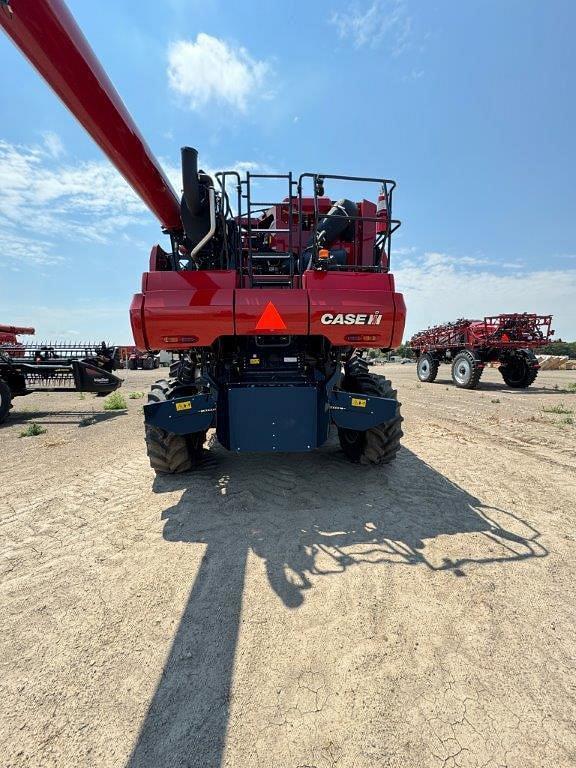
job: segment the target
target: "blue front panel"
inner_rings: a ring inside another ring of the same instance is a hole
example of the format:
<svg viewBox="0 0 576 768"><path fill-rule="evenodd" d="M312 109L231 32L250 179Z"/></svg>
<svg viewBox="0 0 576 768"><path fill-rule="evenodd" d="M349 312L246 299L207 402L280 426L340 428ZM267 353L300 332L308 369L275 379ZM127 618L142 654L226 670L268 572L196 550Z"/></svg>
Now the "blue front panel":
<svg viewBox="0 0 576 768"><path fill-rule="evenodd" d="M317 447L317 409L318 391L316 387L302 386L249 386L236 388L231 387L228 391L229 437L229 449L236 451L293 452L309 451Z"/></svg>

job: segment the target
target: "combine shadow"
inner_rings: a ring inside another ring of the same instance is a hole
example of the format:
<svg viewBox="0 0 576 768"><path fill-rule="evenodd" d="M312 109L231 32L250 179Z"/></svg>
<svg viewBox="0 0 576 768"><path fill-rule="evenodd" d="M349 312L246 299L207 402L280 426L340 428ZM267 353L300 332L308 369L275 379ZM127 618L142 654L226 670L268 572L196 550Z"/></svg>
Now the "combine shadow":
<svg viewBox="0 0 576 768"><path fill-rule="evenodd" d="M219 768L222 764L228 723L232 676L242 608L246 560L251 551L263 560L271 588L287 609L297 610L322 576L334 578L352 567L419 567L465 577L469 568L488 564L517 562L547 555L538 531L513 513L483 505L481 501L440 475L405 448L394 465L379 471L348 464L333 446L306 456L231 456L220 449L196 477L157 478L155 492L184 490L180 501L163 512L165 540L204 546L204 555L156 691L128 763L128 768L151 768L175 766ZM449 538L458 533L475 537L475 547L465 540Z"/></svg>

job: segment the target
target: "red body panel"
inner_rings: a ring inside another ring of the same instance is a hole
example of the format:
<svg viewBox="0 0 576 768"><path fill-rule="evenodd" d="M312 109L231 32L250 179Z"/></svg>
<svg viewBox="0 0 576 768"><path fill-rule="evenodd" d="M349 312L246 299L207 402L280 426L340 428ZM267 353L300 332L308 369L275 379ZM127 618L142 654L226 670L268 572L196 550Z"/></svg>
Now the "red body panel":
<svg viewBox="0 0 576 768"><path fill-rule="evenodd" d="M396 299L399 295L394 293L394 283L392 275L377 273L346 273L310 271L303 274L303 284L308 292L310 303L310 333L316 335L325 335L334 345L347 346L351 343L345 336L362 334L378 336L365 346L386 347L392 346L393 337L399 334L401 339L405 320L405 311L402 300L398 302L398 313L396 306ZM352 313L361 321L363 315L371 316L373 322L369 324L360 323L346 324L346 318L337 318L339 314L348 315ZM327 314L332 316L330 323L322 322L327 320ZM343 322L334 324L334 320Z"/></svg>
<svg viewBox="0 0 576 768"><path fill-rule="evenodd" d="M235 329L237 335L263 335L272 334L307 335L309 331L309 312L307 291L300 289L285 290L276 288L260 289L243 288L236 290L235 305ZM280 323L276 328L272 322L266 327L258 326L259 322L271 301L284 326Z"/></svg>
<svg viewBox="0 0 576 768"><path fill-rule="evenodd" d="M131 322L136 343L139 349L182 349L211 345L218 337L236 335L247 336L272 334L291 335L322 335L338 346L356 346L380 348L394 347L401 343L406 313L403 296L395 292L393 275L381 273L345 273L314 271L305 272L302 279L303 288L282 289L276 288L236 288L236 272L224 271L146 272L143 277L143 292L134 297L131 308ZM282 320L277 327L272 323L259 324L270 303ZM348 315L357 314L361 322L346 324L346 317L335 323L321 321L324 315ZM346 336L363 334L374 336L372 340L355 343ZM379 318L367 325L370 317Z"/></svg>
<svg viewBox="0 0 576 768"><path fill-rule="evenodd" d="M220 336L230 336L234 334L234 290L236 282L236 271L223 271L146 272L143 277L143 294L137 294L134 298L130 310L132 326L136 345L141 349L180 349L196 346L209 346ZM178 336L173 342L165 340Z"/></svg>
<svg viewBox="0 0 576 768"><path fill-rule="evenodd" d="M68 9L62 0L11 0L11 14L6 7L1 7L0 24L92 137L148 207L167 229L181 229L179 201L169 182L137 128L121 99L96 57Z"/></svg>

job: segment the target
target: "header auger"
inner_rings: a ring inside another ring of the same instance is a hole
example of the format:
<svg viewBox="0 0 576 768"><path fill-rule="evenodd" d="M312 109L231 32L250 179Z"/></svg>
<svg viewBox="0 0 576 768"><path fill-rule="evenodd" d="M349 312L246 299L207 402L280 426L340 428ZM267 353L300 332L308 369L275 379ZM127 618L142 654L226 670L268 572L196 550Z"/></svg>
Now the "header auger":
<svg viewBox="0 0 576 768"><path fill-rule="evenodd" d="M461 319L454 322L433 327L415 334L410 341L410 345L417 355L417 373L420 381L432 383L436 378L439 364L443 362L451 364L452 379L455 385L462 388L473 389L478 385L485 365L489 362L498 362L501 375L508 386L514 388L526 388L535 381L540 366L533 350L549 343L554 332L551 328L552 315L520 314L504 314L486 317L482 320Z"/></svg>
<svg viewBox="0 0 576 768"><path fill-rule="evenodd" d="M143 274L141 292L134 297L130 313L135 342L141 350L166 349L178 354L179 360L171 367L170 378L154 384L145 411L146 441L152 467L161 473L190 470L203 445L207 429L215 427L219 442L232 451L309 451L325 443L331 423L337 427L342 448L350 460L376 464L392 460L399 447L401 418L395 392L385 377L370 375L360 350L367 348L391 349L401 343L406 309L390 272L390 237L401 222L392 219L392 198L395 182L386 178L341 176L322 173L248 174L226 171L211 176L198 168L198 152L190 146L182 149L182 196L179 201L62 0L11 1L13 14L0 13L1 24L161 222L170 242L169 248L152 247L149 270ZM343 180L360 190L357 200L329 197L330 186ZM285 194L278 201L255 199L271 182L285 184ZM374 191L375 203L362 196L370 186Z"/></svg>

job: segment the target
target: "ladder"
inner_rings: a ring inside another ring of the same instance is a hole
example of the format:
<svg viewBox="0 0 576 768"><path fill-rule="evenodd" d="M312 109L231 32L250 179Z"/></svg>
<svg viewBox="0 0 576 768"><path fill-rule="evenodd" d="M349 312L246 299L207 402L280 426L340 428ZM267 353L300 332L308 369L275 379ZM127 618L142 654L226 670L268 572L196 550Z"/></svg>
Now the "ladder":
<svg viewBox="0 0 576 768"><path fill-rule="evenodd" d="M295 263L295 258L293 246L293 230L292 226L294 210L293 187L297 184L293 180L292 173L282 174L275 174L253 173L247 172L245 180L240 183L245 187L242 193L242 199L246 200L247 234L248 251L246 265L246 271L249 287L273 287L290 288L294 287ZM287 205L281 202L262 202L253 200L251 192L251 179L285 179L288 187L288 228L273 227L260 229L253 227L252 215L276 206ZM254 238L260 235L281 234L288 234L288 252L264 251L254 250L253 244ZM256 265L271 260L276 260L284 263L286 268L282 270L283 274L269 273L264 273L259 270L253 270Z"/></svg>

